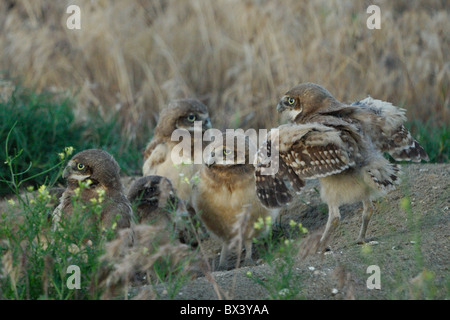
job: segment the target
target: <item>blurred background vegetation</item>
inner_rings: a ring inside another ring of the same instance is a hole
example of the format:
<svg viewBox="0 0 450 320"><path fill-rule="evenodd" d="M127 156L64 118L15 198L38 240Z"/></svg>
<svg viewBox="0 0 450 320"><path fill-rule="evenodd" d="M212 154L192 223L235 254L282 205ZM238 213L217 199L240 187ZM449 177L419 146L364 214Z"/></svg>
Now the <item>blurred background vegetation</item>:
<svg viewBox="0 0 450 320"><path fill-rule="evenodd" d="M5 0L0 2L0 144L1 176L7 175L3 162L6 136L17 120L9 142L9 151L23 149L23 170L33 163L28 174L48 168L58 161L57 154L66 146L73 146L78 151L90 147L104 148L114 155L126 174L140 174L142 150L150 138L160 111L172 98L197 97L209 107L214 128L270 128L280 124L275 106L280 96L292 86L301 82L315 82L325 86L338 100L352 102L370 95L407 109L408 126L428 152L432 162L448 162L449 154L450 12L446 0L403 0L391 1L323 0L313 1L291 0L276 1L260 0L131 0L127 1L89 0ZM381 8L381 30L369 30L366 26L367 6L375 4ZM68 30L66 9L71 3L81 7L81 30Z"/></svg>

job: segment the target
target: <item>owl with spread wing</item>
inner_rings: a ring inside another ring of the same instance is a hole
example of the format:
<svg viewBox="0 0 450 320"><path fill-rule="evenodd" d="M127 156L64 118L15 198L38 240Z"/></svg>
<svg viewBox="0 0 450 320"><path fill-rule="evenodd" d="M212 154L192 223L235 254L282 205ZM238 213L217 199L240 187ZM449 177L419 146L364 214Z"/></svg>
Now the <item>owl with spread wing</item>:
<svg viewBox="0 0 450 320"><path fill-rule="evenodd" d="M271 208L287 205L292 199L294 192L300 192L307 179L318 179L320 183L320 192L322 200L328 204L328 220L320 241L321 247L327 243L330 235L340 221L340 205L363 202L362 222L357 243L364 243L368 225L373 212L372 200L385 194L394 188L399 182L399 166L388 161L382 154L387 152L395 161L412 161L417 162L430 160L425 151L411 135L404 125L406 119L405 110L394 106L390 103L368 97L350 105L339 102L324 88L314 83L303 83L292 88L282 97L277 106L277 111L290 122L270 132L258 151L255 171L257 195L264 206ZM274 161L279 170L268 174L267 168L274 165ZM280 156L272 159L271 154L276 151Z"/></svg>

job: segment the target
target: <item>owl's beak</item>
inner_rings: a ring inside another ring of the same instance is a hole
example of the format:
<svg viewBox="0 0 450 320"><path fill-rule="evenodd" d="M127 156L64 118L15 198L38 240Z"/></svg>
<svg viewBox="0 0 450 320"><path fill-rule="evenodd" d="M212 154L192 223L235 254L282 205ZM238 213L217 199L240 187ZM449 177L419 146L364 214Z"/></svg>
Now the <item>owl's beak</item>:
<svg viewBox="0 0 450 320"><path fill-rule="evenodd" d="M215 158L214 160L215 154L213 151L205 162L206 166L209 168L213 165L215 164Z"/></svg>
<svg viewBox="0 0 450 320"><path fill-rule="evenodd" d="M281 100L277 105L277 107L276 108L278 113L279 113L283 112L286 108L284 104L281 103Z"/></svg>
<svg viewBox="0 0 450 320"><path fill-rule="evenodd" d="M72 168L70 166L66 166L62 174L62 178L65 179L67 179L70 175L72 171Z"/></svg>
<svg viewBox="0 0 450 320"><path fill-rule="evenodd" d="M209 129L213 128L212 127L211 122L209 118L207 118L204 122L203 124L204 128Z"/></svg>

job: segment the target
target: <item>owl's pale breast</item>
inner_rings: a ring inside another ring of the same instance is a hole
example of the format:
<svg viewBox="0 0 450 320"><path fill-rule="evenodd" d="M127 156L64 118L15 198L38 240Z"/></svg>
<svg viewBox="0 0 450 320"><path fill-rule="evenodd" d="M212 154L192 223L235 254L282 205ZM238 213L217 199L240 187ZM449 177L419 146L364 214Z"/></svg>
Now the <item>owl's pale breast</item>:
<svg viewBox="0 0 450 320"><path fill-rule="evenodd" d="M231 188L225 184L215 181L206 175L202 169L200 176L200 181L194 193L193 203L201 219L210 231L223 240L230 240L236 233L236 229L243 227L242 222L244 220L247 227L244 231L246 238L251 238L254 223L260 217L264 218L269 215L276 217L278 210L268 210L262 206L256 196L256 192L254 178L250 179L243 179L248 183L235 185ZM249 214L245 219L240 215ZM236 224L241 223L241 225Z"/></svg>

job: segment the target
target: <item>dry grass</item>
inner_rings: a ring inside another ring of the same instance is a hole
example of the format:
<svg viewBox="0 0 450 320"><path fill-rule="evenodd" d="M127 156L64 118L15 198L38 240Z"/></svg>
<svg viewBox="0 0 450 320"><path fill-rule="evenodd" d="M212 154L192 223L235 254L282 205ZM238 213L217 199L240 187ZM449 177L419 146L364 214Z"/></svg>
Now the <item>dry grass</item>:
<svg viewBox="0 0 450 320"><path fill-rule="evenodd" d="M278 118L274 106L281 95L292 86L300 82L310 81L322 84L340 100L348 102L370 95L408 108L408 117L431 118L435 125L449 124L449 45L450 15L445 1L376 1L336 0L304 1L178 0L127 1L87 0L9 0L0 2L0 70L5 70L12 77L19 77L23 84L37 89L70 90L75 94L77 101L76 114L81 122L90 108L99 109L104 116L120 111L124 133L145 143L149 137L142 137L145 128L153 128L159 112L170 99L191 96L199 98L210 108L214 126L222 129L227 127L264 128L278 125ZM79 5L82 12L82 30L66 29L66 8L70 3ZM367 8L372 3L381 7L381 30L370 30L366 28Z"/></svg>
<svg viewBox="0 0 450 320"><path fill-rule="evenodd" d="M159 281L166 281L174 279L161 279L161 274L157 275L155 270L158 269L155 265L162 260L166 260L167 265L162 268L162 272L166 277L170 274L183 273L188 278L197 274L203 274L206 270L202 260L195 256L188 246L176 241L170 240L170 234L159 226L139 224L135 228L121 230L117 238L107 243L105 253L100 259L104 264L100 272L100 287L103 291L102 295L102 299L111 299L121 295L127 298L129 290L133 286L137 286L137 296L144 295L155 292L144 286L146 284L150 285ZM134 239L134 243L129 242L132 237ZM147 298L156 298L148 296ZM139 279L139 272L141 279Z"/></svg>

